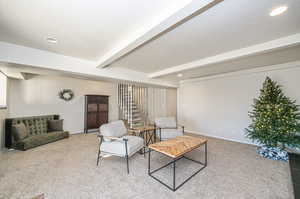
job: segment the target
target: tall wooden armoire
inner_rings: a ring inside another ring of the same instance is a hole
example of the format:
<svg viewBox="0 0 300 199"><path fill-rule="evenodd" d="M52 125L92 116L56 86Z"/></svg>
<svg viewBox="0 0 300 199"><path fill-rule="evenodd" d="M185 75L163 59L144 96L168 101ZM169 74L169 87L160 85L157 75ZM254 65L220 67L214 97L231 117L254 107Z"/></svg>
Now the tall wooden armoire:
<svg viewBox="0 0 300 199"><path fill-rule="evenodd" d="M109 96L99 95L85 95L85 106L84 129L84 133L88 133L88 130L93 129L97 129L103 124L108 123L109 100Z"/></svg>

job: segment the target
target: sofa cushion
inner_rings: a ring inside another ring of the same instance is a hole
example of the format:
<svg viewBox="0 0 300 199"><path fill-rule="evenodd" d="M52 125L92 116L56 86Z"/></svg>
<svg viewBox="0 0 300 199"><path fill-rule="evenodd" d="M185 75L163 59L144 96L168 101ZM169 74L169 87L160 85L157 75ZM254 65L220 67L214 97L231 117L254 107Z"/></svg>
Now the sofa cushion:
<svg viewBox="0 0 300 199"><path fill-rule="evenodd" d="M63 131L63 119L59 119L61 120L49 120L48 123L48 132L59 131Z"/></svg>
<svg viewBox="0 0 300 199"><path fill-rule="evenodd" d="M160 118L156 118L155 120L155 124L157 127L164 128L177 128L176 120L175 117L162 117Z"/></svg>
<svg viewBox="0 0 300 199"><path fill-rule="evenodd" d="M65 132L59 131L58 132L54 132L43 134L32 136L26 138L16 143L16 148L21 150L25 150L38 146L49 143L65 138L69 137L69 132Z"/></svg>
<svg viewBox="0 0 300 199"><path fill-rule="evenodd" d="M12 125L12 134L15 141L17 141L22 140L28 136L28 130L24 123L20 123L18 124Z"/></svg>
<svg viewBox="0 0 300 199"><path fill-rule="evenodd" d="M161 140L165 140L177 137L178 136L182 136L183 134L183 133L182 129L161 129ZM159 129L157 132L157 137L159 137L160 136Z"/></svg>
<svg viewBox="0 0 300 199"><path fill-rule="evenodd" d="M116 121L101 125L100 130L101 135L106 136L116 137L120 137L125 135L127 134L127 130L123 121L121 120L117 120L119 121Z"/></svg>
<svg viewBox="0 0 300 199"><path fill-rule="evenodd" d="M101 152L105 152L113 154L119 156L123 157L126 155L125 142L126 141L120 140L114 140L116 141L108 142L104 142L102 143L100 148ZM136 152L141 149L144 145L144 141L141 137L135 136L124 136L121 138L125 138L128 139L127 145L128 153L129 156L133 155Z"/></svg>

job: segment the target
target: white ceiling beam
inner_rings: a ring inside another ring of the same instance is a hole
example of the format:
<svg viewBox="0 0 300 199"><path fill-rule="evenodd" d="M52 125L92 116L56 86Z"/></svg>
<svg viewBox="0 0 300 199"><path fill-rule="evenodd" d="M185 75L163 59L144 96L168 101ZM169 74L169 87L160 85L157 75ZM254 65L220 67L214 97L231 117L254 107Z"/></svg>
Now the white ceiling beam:
<svg viewBox="0 0 300 199"><path fill-rule="evenodd" d="M176 87L179 85L172 82L148 78L146 73L139 72L117 67L100 70L96 68L96 62L93 62L71 57L66 56L42 50L21 46L4 42L0 42L0 63L3 67L3 62L6 66L6 70L11 68L9 63L12 63L12 65L19 65L35 67L41 69L46 69L54 71L59 74L71 74L106 80L115 80L131 82L145 84L153 85L163 87ZM22 69L16 71L15 77L24 78L21 74L21 72L31 72Z"/></svg>
<svg viewBox="0 0 300 199"><path fill-rule="evenodd" d="M7 77L11 78L24 80L25 79L23 75L19 72L12 72L5 69L7 68L3 68L1 65L0 67L0 71L4 73Z"/></svg>
<svg viewBox="0 0 300 199"><path fill-rule="evenodd" d="M294 62L289 62L281 64L277 64L273 65L259 67L248 69L231 72L226 73L218 74L196 78L182 80L179 82L181 85L186 83L190 83L202 81L206 81L206 80L222 78L227 77L231 77L242 76L251 74L255 74L265 72L273 71L284 70L294 68L300 68L300 61L292 61Z"/></svg>
<svg viewBox="0 0 300 199"><path fill-rule="evenodd" d="M19 71L13 70L5 64L0 62L0 74L1 72L4 73L7 77L16 79L20 79L24 80L25 79L24 77Z"/></svg>
<svg viewBox="0 0 300 199"><path fill-rule="evenodd" d="M138 47L150 41L156 37L174 27L187 19L197 13L197 14L205 11L211 7L224 0L193 0L186 5L175 12L170 11L169 13L165 12L163 16L152 22L152 24L147 24L138 31L133 35L125 39L114 48L104 55L100 59L97 63L98 67L103 68L108 66L112 63L125 55L129 53Z"/></svg>
<svg viewBox="0 0 300 199"><path fill-rule="evenodd" d="M267 42L235 50L220 54L214 56L208 57L191 62L184 64L171 67L168 68L163 70L152 73L147 77L152 78L156 78L170 74L177 73L183 71L202 67L207 65L219 63L236 59L253 55L258 54L269 52L282 48L286 48L291 46L298 45L300 44L300 33L299 33L297 34L296 34L274 40Z"/></svg>

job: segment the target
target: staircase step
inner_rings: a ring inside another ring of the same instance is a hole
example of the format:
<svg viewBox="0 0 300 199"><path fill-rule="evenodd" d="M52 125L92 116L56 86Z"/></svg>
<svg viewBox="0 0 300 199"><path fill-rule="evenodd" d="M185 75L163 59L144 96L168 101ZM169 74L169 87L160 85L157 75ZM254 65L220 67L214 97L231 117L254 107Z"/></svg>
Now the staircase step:
<svg viewBox="0 0 300 199"><path fill-rule="evenodd" d="M132 122L138 122L142 121L142 118L138 117L139 118L132 118Z"/></svg>

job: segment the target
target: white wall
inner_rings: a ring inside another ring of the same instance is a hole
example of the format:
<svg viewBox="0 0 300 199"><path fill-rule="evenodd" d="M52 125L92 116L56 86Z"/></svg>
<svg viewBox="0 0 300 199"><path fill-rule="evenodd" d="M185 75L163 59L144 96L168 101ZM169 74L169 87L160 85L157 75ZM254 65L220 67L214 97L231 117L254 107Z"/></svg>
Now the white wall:
<svg viewBox="0 0 300 199"><path fill-rule="evenodd" d="M167 116L172 117L177 117L177 89L167 89L166 98L166 104L167 112Z"/></svg>
<svg viewBox="0 0 300 199"><path fill-rule="evenodd" d="M9 90L8 102L9 106L8 117L19 117L40 115L53 114L59 114L64 120L64 129L69 131L72 133L83 132L84 124L84 94L90 94L109 95L109 119L110 121L118 119L117 90L117 83L94 81L58 76L36 76L28 80L22 80L10 79L8 92ZM164 97L164 103L167 100L172 102L167 107L164 113L168 115L176 113L176 95L174 95L175 89L155 89L158 90L162 90L165 95L158 95L158 97ZM68 102L59 99L58 92L63 89L72 89L75 94L74 99ZM162 106L158 102L157 105Z"/></svg>
<svg viewBox="0 0 300 199"><path fill-rule="evenodd" d="M244 129L249 125L250 121L247 114L253 103L253 98L259 96L259 91L266 76L268 76L283 86L283 90L285 94L293 99L296 99L298 104L300 104L300 62L296 63L278 66L272 66L263 68L217 76L209 78L203 78L196 81L188 81L181 83L178 93L178 116L179 122L185 125L187 130L201 134L223 138L241 142L251 142L245 138L245 133Z"/></svg>
<svg viewBox="0 0 300 199"><path fill-rule="evenodd" d="M5 125L4 124L5 121L4 121L8 116L8 108L4 108L0 109L0 153L3 147L4 149L4 139L5 141L4 129ZM7 88L6 90L6 97L8 98L9 93ZM6 85L8 88L9 82L9 78ZM7 101L7 107L9 103Z"/></svg>
<svg viewBox="0 0 300 199"><path fill-rule="evenodd" d="M0 108L6 108L7 106L7 83L8 79L6 75L0 71Z"/></svg>
<svg viewBox="0 0 300 199"><path fill-rule="evenodd" d="M69 131L72 133L82 132L84 127L84 95L87 94L109 95L109 119L114 120L118 119L117 94L116 84L114 83L95 81L56 76L37 76L28 80L10 80L9 89L9 95L8 99L9 103L9 117L17 117L41 115L54 114L59 114L64 120L64 129ZM63 89L72 89L75 95L74 99L68 102L59 99L58 92Z"/></svg>

